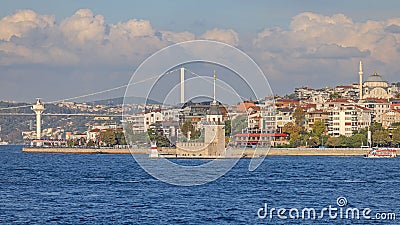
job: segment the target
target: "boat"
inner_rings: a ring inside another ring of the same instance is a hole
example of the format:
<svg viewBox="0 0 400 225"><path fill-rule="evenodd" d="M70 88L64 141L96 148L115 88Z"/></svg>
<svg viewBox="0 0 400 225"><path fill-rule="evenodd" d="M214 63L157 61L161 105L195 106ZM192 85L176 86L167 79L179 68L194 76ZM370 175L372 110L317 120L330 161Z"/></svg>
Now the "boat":
<svg viewBox="0 0 400 225"><path fill-rule="evenodd" d="M374 148L368 152L365 157L366 158L396 158L397 156L397 151L395 149L385 148Z"/></svg>
<svg viewBox="0 0 400 225"><path fill-rule="evenodd" d="M0 137L0 145L8 145L9 143L5 141L2 141Z"/></svg>

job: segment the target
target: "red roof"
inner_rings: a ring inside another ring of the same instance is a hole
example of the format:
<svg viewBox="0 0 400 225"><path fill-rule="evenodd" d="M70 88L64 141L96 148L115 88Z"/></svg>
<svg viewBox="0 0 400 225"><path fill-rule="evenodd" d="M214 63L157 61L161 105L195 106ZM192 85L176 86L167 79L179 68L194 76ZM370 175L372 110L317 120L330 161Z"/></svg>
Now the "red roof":
<svg viewBox="0 0 400 225"><path fill-rule="evenodd" d="M355 102L351 99L345 98L335 98L337 99L328 100L327 103L336 102L341 103L345 102L343 103Z"/></svg>
<svg viewBox="0 0 400 225"><path fill-rule="evenodd" d="M90 132L99 132L101 130L97 128L96 128L89 131Z"/></svg>
<svg viewBox="0 0 400 225"><path fill-rule="evenodd" d="M288 135L289 134L281 133L268 133L270 134L264 133L239 133L241 134L236 134L233 136L238 137L287 137Z"/></svg>

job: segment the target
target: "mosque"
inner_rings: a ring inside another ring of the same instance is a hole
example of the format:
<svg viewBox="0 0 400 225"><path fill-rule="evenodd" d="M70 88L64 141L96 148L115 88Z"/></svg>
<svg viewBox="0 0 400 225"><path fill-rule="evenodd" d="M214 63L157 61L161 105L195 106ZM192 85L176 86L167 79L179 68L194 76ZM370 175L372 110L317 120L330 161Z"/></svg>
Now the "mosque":
<svg viewBox="0 0 400 225"><path fill-rule="evenodd" d="M381 75L377 74L376 70L375 70L373 75L371 75L363 82L363 66L361 61L360 60L359 69L359 80L360 78L359 87L359 100L375 98L380 99L389 99L393 97L393 90L394 92L392 85L383 79Z"/></svg>

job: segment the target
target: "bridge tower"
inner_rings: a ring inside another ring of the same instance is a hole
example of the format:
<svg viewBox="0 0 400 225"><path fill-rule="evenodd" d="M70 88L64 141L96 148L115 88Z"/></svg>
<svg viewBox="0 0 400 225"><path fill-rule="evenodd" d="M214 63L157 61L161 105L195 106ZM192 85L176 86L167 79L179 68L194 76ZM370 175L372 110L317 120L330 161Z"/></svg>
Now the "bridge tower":
<svg viewBox="0 0 400 225"><path fill-rule="evenodd" d="M44 105L43 103L42 105L40 98L37 98L36 104L31 107L33 108L31 108L36 114L36 139L41 139L41 116L44 110L45 110Z"/></svg>

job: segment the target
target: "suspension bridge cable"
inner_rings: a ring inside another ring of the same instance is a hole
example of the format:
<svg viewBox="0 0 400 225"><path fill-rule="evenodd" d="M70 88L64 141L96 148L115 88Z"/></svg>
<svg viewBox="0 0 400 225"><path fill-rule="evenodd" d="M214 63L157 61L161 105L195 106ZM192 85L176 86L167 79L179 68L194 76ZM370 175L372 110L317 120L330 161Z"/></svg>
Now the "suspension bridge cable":
<svg viewBox="0 0 400 225"><path fill-rule="evenodd" d="M251 100L247 98L243 96L242 96L236 92L232 91L231 90L224 87L220 85L216 84L218 87L223 89L235 95L236 95L245 100ZM190 73L200 78L201 79L202 79L209 83L213 84L213 82L207 79L204 78L207 76L202 76L186 68L184 69L186 70Z"/></svg>
<svg viewBox="0 0 400 225"><path fill-rule="evenodd" d="M45 104L51 104L78 99L92 96L109 92L117 90L128 87L129 86L136 85L156 78L160 76L161 75L156 75L151 77L150 77L136 82L108 89L96 92L68 98L56 100L48 102L45 102ZM0 108L0 110L4 110L21 108L30 107L34 105L32 104L28 104L30 105L18 106L10 107ZM167 72L162 75L165 75L170 74L179 70L180 68L173 70Z"/></svg>

